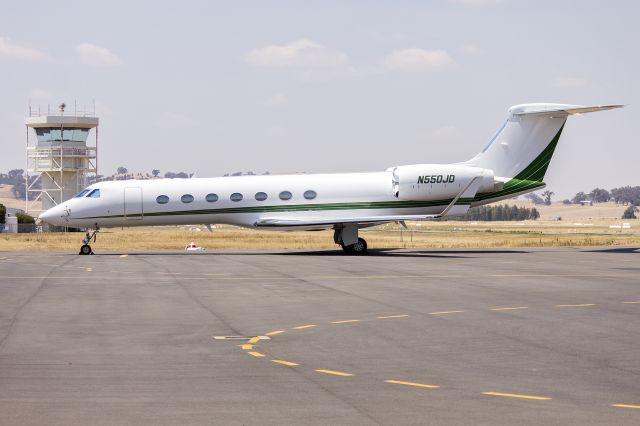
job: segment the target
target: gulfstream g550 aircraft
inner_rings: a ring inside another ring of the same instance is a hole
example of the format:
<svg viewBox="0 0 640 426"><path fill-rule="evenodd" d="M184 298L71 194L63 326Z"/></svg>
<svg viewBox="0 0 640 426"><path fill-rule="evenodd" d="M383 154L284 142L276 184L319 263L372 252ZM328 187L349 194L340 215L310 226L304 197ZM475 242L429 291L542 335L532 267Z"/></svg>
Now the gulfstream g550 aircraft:
<svg viewBox="0 0 640 426"><path fill-rule="evenodd" d="M229 224L255 228L286 230L299 229L305 230L334 229L334 243L341 245L346 254L366 254L367 242L358 236L358 229L383 223L410 220L426 220L465 213L470 207L491 203L543 188L544 176L569 115L618 108L622 105L594 106L590 107L559 104L524 104L511 107L506 120L483 150L469 161L451 164L419 164L395 166L380 172L360 173L251 176L179 179L137 180L102 182L89 186L74 197L46 211L39 217L42 221L55 225L89 228L183 224ZM87 237L79 253L92 254Z"/></svg>

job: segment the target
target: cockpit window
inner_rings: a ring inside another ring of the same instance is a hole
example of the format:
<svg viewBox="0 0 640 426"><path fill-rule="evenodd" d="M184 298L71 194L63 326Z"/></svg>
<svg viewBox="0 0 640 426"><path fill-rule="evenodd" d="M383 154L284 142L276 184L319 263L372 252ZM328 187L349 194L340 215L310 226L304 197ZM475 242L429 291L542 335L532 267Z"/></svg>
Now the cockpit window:
<svg viewBox="0 0 640 426"><path fill-rule="evenodd" d="M81 192L74 196L74 198L80 198L85 196L91 190L87 189L85 189L81 191Z"/></svg>
<svg viewBox="0 0 640 426"><path fill-rule="evenodd" d="M100 198L100 189L95 189L91 191L86 197L91 198Z"/></svg>

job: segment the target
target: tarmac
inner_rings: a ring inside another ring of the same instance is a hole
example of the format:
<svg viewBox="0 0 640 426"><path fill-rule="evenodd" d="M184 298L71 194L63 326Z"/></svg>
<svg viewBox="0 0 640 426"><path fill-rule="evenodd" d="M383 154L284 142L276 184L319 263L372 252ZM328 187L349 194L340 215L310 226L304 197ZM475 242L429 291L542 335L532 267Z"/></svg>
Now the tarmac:
<svg viewBox="0 0 640 426"><path fill-rule="evenodd" d="M367 257L349 257L338 251L118 253L83 256L67 253L0 253L0 424L5 425L112 425L121 424L322 425L527 424L640 425L640 247L583 248L483 250L373 250Z"/></svg>

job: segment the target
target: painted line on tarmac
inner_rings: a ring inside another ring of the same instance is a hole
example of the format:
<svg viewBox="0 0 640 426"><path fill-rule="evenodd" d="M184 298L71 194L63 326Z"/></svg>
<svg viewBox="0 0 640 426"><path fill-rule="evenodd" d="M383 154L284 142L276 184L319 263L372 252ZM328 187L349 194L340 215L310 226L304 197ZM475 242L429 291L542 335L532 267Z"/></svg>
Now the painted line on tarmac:
<svg viewBox="0 0 640 426"><path fill-rule="evenodd" d="M640 301L624 301L626 302L622 302L625 304L640 304Z"/></svg>
<svg viewBox="0 0 640 426"><path fill-rule="evenodd" d="M251 350L253 349L255 345L251 344L244 344L239 346L244 350Z"/></svg>
<svg viewBox="0 0 640 426"><path fill-rule="evenodd" d="M353 319L349 320L345 320L333 321L330 323L334 324L338 324L349 323L359 322L361 320L356 319Z"/></svg>
<svg viewBox="0 0 640 426"><path fill-rule="evenodd" d="M255 357L264 357L267 355L261 354L263 353L252 351L251 351L247 352L247 353Z"/></svg>
<svg viewBox="0 0 640 426"><path fill-rule="evenodd" d="M428 314L431 315L443 315L447 314L462 313L466 311L456 310L452 310L454 311L448 311L432 312Z"/></svg>
<svg viewBox="0 0 640 426"><path fill-rule="evenodd" d="M342 376L347 377L351 377L355 375L348 373L338 371L321 369L314 370L320 373L332 375Z"/></svg>
<svg viewBox="0 0 640 426"><path fill-rule="evenodd" d="M307 324L309 325L304 325L293 327L294 330L300 330L316 327L318 326L314 324Z"/></svg>
<svg viewBox="0 0 640 426"><path fill-rule="evenodd" d="M282 360L274 359L270 360L275 363L276 363L287 366L299 366L300 364L293 362Z"/></svg>
<svg viewBox="0 0 640 426"><path fill-rule="evenodd" d="M522 399L539 400L550 400L553 398L547 397L530 395L516 394L505 393L497 392L483 392L481 393L485 395L496 396L514 398Z"/></svg>
<svg viewBox="0 0 640 426"><path fill-rule="evenodd" d="M504 311L515 310L528 309L528 307L524 307L520 306L522 307L503 307L491 308L491 311Z"/></svg>
<svg viewBox="0 0 640 426"><path fill-rule="evenodd" d="M559 304L561 305L556 305L556 307L591 307L596 305L594 304Z"/></svg>
<svg viewBox="0 0 640 426"><path fill-rule="evenodd" d="M280 334L285 332L285 330L274 330L276 331L272 331L264 334L267 336L271 336Z"/></svg>
<svg viewBox="0 0 640 426"><path fill-rule="evenodd" d="M640 409L640 405L619 404L618 404L610 404L610 406L614 407L623 408Z"/></svg>
<svg viewBox="0 0 640 426"><path fill-rule="evenodd" d="M125 258L129 256L128 254L124 254L120 255L120 258Z"/></svg>
<svg viewBox="0 0 640 426"><path fill-rule="evenodd" d="M402 385L417 387L426 388L438 388L441 386L435 385L425 384L421 383L404 381L392 380L385 380L385 383L397 384Z"/></svg>
<svg viewBox="0 0 640 426"><path fill-rule="evenodd" d="M94 270L92 268L88 267L87 269L86 267L86 272L91 272Z"/></svg>
<svg viewBox="0 0 640 426"><path fill-rule="evenodd" d="M409 315L404 314L402 315L397 315L383 316L379 316L375 318L377 319L389 319L402 318L409 317Z"/></svg>

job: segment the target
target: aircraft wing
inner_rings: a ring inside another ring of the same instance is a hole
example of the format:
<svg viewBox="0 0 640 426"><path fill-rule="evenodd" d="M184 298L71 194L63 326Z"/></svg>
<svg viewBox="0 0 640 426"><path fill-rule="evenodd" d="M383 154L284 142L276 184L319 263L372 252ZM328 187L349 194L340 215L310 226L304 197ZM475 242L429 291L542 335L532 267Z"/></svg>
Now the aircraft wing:
<svg viewBox="0 0 640 426"><path fill-rule="evenodd" d="M319 218L307 217L293 218L289 217L283 218L265 218L256 222L253 226L266 228L270 227L274 228L283 227L306 227L329 228L335 225L350 224L362 224L368 226L391 222L400 222L408 220L427 220L442 217L442 214L434 215L410 215L388 216L356 217L342 218L338 217L332 218Z"/></svg>

